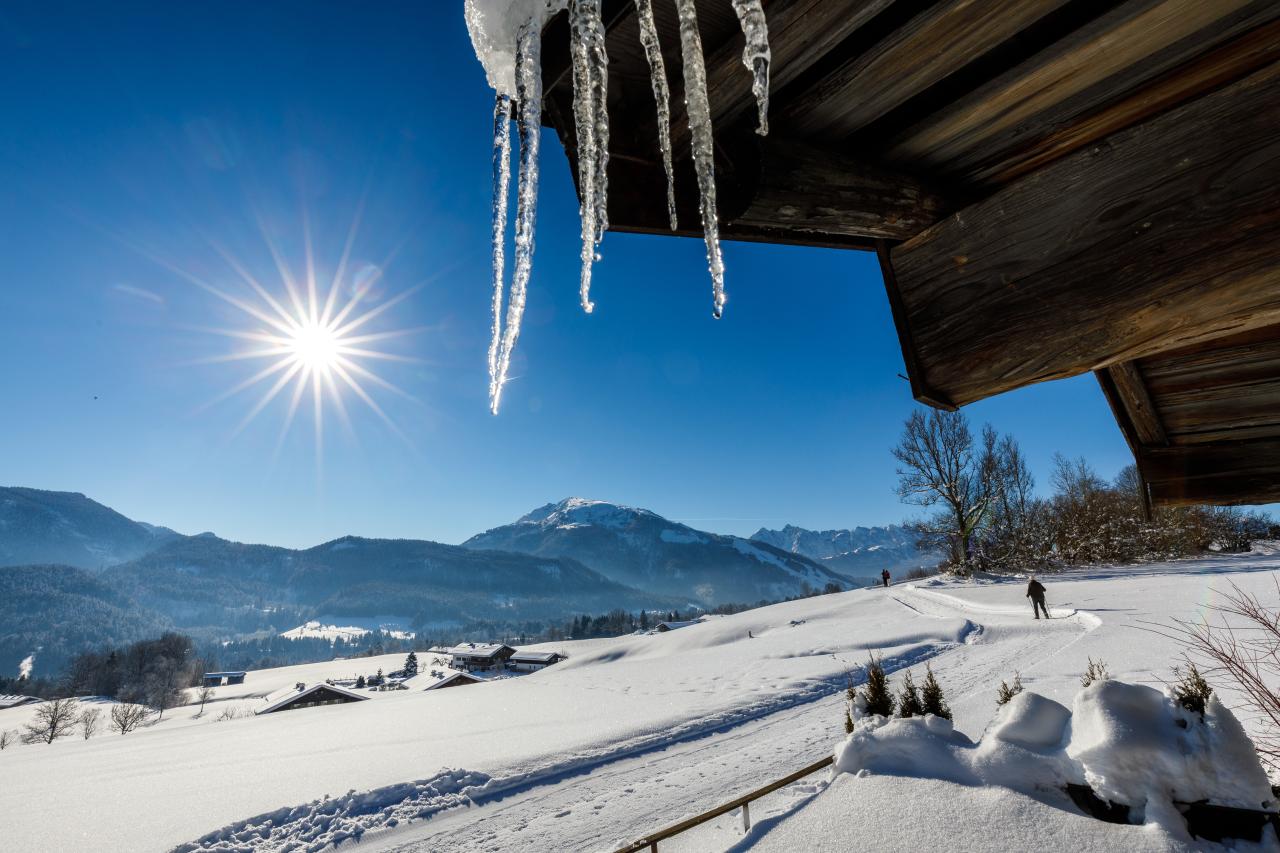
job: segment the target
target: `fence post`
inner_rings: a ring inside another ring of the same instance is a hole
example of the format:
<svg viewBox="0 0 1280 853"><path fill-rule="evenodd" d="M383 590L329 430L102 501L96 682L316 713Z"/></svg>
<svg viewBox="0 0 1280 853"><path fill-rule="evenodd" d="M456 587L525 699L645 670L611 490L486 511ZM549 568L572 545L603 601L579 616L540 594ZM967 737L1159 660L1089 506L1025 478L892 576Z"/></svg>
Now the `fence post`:
<svg viewBox="0 0 1280 853"><path fill-rule="evenodd" d="M744 803L742 809L743 828L744 834L750 831L750 820L749 803Z"/></svg>

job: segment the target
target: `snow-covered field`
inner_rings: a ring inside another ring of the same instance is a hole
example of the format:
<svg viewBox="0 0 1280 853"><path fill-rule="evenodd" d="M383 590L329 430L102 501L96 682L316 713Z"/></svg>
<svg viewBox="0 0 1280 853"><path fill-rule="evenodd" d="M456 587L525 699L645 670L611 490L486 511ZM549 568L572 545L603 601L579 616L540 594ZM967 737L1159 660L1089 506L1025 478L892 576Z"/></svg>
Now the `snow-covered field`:
<svg viewBox="0 0 1280 853"><path fill-rule="evenodd" d="M1119 681L1161 686L1181 651L1150 627L1202 615L1231 581L1271 600L1280 558L1266 553L1071 573L1044 578L1054 619L1033 622L1020 581L937 581L824 596L750 611L663 634L552 644L572 658L543 672L453 690L380 692L374 701L215 722L216 705L197 720L194 707L170 710L163 722L125 737L113 735L5 750L0 798L6 844L17 850L283 849L290 840L306 851L361 835L361 850L604 850L727 800L832 752L841 741L845 676L876 650L895 674L929 660L948 694L958 731L977 741L995 714L995 687L1018 670L1027 688L1070 707L1089 657L1102 658ZM661 850L846 849L853 813L863 849L919 849L921 838L938 849L1020 849L1061 846L1067 837L1083 849L1181 849L1185 843L1150 828L1108 826L1012 791L937 779L840 775L830 787L823 772L752 804L755 828L744 838L738 815L729 815L662 845ZM262 696L296 683L399 668L402 654L252 672L244 685L217 691L219 703L262 704ZM33 712L27 707L0 711L0 728L14 728ZM950 813L962 825L945 831L935 818ZM1040 835L1024 824L1033 819L1048 828Z"/></svg>

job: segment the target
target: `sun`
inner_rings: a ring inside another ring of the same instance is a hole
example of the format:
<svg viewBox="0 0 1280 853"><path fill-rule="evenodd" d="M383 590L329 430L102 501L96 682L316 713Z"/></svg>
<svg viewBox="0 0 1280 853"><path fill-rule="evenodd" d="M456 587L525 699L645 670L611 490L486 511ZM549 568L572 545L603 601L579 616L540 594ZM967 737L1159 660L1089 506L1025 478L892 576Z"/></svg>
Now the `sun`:
<svg viewBox="0 0 1280 853"><path fill-rule="evenodd" d="M308 321L296 326L289 335L286 346L294 361L310 371L320 371L327 373L340 363L343 347L343 339L339 335L335 326L322 324L317 321Z"/></svg>

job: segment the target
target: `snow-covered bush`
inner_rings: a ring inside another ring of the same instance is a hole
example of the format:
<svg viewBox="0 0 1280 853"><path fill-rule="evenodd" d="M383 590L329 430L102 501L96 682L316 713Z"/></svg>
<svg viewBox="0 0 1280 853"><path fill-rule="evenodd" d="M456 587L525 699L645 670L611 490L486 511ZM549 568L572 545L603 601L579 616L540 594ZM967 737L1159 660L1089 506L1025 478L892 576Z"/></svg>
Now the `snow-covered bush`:
<svg viewBox="0 0 1280 853"><path fill-rule="evenodd" d="M904 675L903 684L898 701L899 717L908 718L915 716L922 716L924 711L919 692L909 670Z"/></svg>
<svg viewBox="0 0 1280 853"><path fill-rule="evenodd" d="M1012 686L1003 680L1002 680L997 693L997 705L1001 706L1005 705L1017 695L1021 693L1024 689L1020 678L1020 673L1016 672Z"/></svg>
<svg viewBox="0 0 1280 853"><path fill-rule="evenodd" d="M930 665L926 663L926 676L921 691L921 709L923 714L928 715L932 714L948 720L952 720L952 713L945 700L942 688L933 673Z"/></svg>
<svg viewBox="0 0 1280 853"><path fill-rule="evenodd" d="M1087 668L1081 677L1081 686L1086 688L1097 682L1106 681L1110 677L1104 661L1100 659L1096 661L1089 656Z"/></svg>
<svg viewBox="0 0 1280 853"><path fill-rule="evenodd" d="M1174 697L1183 708L1203 716L1209 699L1212 694L1212 689L1197 668L1194 663L1189 663L1184 671L1181 667L1174 667L1174 674L1179 678L1171 687Z"/></svg>
<svg viewBox="0 0 1280 853"><path fill-rule="evenodd" d="M890 718L894 714L895 700L889 688L888 678L881 661L876 655L871 655L866 670L866 680L860 692L861 701L859 710L868 715L878 715Z"/></svg>

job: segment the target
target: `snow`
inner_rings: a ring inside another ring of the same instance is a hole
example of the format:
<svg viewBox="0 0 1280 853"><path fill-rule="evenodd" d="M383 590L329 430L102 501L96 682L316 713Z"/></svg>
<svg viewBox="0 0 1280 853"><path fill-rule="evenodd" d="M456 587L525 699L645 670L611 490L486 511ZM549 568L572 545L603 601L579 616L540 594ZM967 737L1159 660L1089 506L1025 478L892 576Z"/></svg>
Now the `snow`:
<svg viewBox="0 0 1280 853"><path fill-rule="evenodd" d="M368 634L375 630L381 630L393 637L401 639L410 639L414 636L413 632L402 630L397 622L382 624L374 620L368 620L373 623L373 627L354 625L343 626L321 620L312 620L294 628L281 633L281 636L291 639L310 638L326 639L332 641L338 639L351 640Z"/></svg>
<svg viewBox="0 0 1280 853"><path fill-rule="evenodd" d="M1020 579L938 582L820 596L739 613L663 634L544 644L533 649L563 651L571 658L543 671L455 689L360 692L373 700L216 722L219 706L263 706L265 694L291 685L399 669L404 654L250 672L244 685L220 688L201 719L193 705L167 711L164 720L132 734L11 748L0 759L19 785L0 787L6 846L31 851L209 849L306 850L347 835L361 835L360 850L604 850L732 798L828 754L842 741L844 680L874 651L882 655L896 687L906 669L920 681L929 660L955 713L955 726L927 720L886 722L864 735L862 775L813 776L751 805L756 827L746 839L732 814L661 848L666 851L723 849L752 843L762 850L915 849L938 846L942 824L947 849L1219 850L1178 837L1162 822L1120 827L1085 818L1051 786L1090 767L1129 786L1141 784L1093 758L1081 765L1072 750L1122 736L1118 726L1081 726L1093 713L1076 701L1086 660L1102 657L1117 683L1159 685L1180 657L1174 642L1141 626L1200 615L1230 581L1260 594L1270 593L1280 557L1224 555L1200 560L1042 576L1059 617L1033 622ZM1211 707L1203 726L1227 761L1241 767L1240 744L1226 716ZM1020 670L1026 692L997 713L995 688ZM0 711L0 729L16 728L31 706ZM1122 704L1100 697L1111 718L1123 723ZM929 815L918 809L905 821L903 803L930 802ZM899 775L909 759L929 778ZM1073 708L1072 725L1058 729L1064 708ZM442 668L420 653L422 670ZM1247 779L1238 794L1256 796Z"/></svg>
<svg viewBox="0 0 1280 853"><path fill-rule="evenodd" d="M515 96L517 91L517 55L519 34L522 28L532 25L540 32L543 25L555 13L566 8L568 0L465 0L464 16L476 55L484 69L489 84L497 93Z"/></svg>

